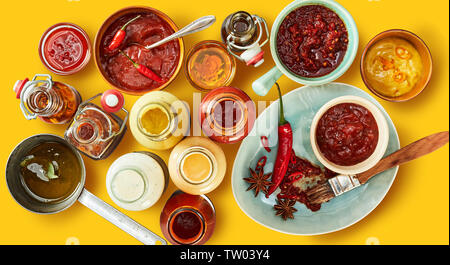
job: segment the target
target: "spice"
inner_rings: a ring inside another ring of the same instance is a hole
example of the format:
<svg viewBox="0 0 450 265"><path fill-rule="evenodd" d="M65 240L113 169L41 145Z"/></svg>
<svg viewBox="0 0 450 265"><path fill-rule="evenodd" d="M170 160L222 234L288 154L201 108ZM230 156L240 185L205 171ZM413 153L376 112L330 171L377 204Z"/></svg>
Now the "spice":
<svg viewBox="0 0 450 265"><path fill-rule="evenodd" d="M272 174L273 173L266 174L265 175L263 170L256 172L250 168L251 177L249 178L244 178L245 181L251 184L247 189L246 191L248 191L254 189L255 191L255 198L259 193L261 190L266 195L268 191L267 187L269 187L273 184L268 180Z"/></svg>
<svg viewBox="0 0 450 265"><path fill-rule="evenodd" d="M150 69L145 66L141 64L139 64L134 61L126 54L121 50L119 51L125 56L132 62L134 66L140 73L154 81L159 82L157 83L162 83L163 81L161 78Z"/></svg>
<svg viewBox="0 0 450 265"><path fill-rule="evenodd" d="M296 202L295 200L285 199L277 199L277 204L273 206L276 211L276 216L280 216L285 220L289 219L287 218L294 219L293 213L298 212L296 211L298 210L293 207L294 206Z"/></svg>
<svg viewBox="0 0 450 265"><path fill-rule="evenodd" d="M109 50L112 51L119 47L120 45L123 41L126 35L126 34L125 30L127 26L142 16L140 15L139 15L134 18L128 21L122 28L117 31L113 38L108 47Z"/></svg>
<svg viewBox="0 0 450 265"><path fill-rule="evenodd" d="M274 192L281 183L287 171L292 151L293 138L291 126L289 122L285 120L284 113L282 98L280 89L279 84L275 83L277 87L280 100L280 108L278 132L278 137L279 145L278 149L272 177L272 182L273 184L266 195L267 198Z"/></svg>

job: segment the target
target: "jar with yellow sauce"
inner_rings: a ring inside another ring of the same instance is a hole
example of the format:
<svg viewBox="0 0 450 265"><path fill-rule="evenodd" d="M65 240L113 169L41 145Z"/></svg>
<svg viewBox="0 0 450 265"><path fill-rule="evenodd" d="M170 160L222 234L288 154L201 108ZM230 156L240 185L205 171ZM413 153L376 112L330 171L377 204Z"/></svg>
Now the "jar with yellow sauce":
<svg viewBox="0 0 450 265"><path fill-rule="evenodd" d="M410 92L421 79L423 70L423 65L421 57L416 48L408 41L402 38L396 37L388 37L379 40L371 46L366 55L364 67L364 73L366 80L373 89L384 96L392 98L398 97Z"/></svg>
<svg viewBox="0 0 450 265"><path fill-rule="evenodd" d="M195 195L207 194L219 186L225 176L226 168L226 160L225 155L221 147L208 138L204 137L188 137L175 146L171 153L168 164L170 177L175 185L184 192Z"/></svg>
<svg viewBox="0 0 450 265"><path fill-rule="evenodd" d="M130 129L134 137L139 143L147 148L155 150L164 150L172 148L188 134L190 127L190 114L187 104L181 101L176 97L168 92L160 91L154 91L146 94L137 100L133 106L130 113Z"/></svg>

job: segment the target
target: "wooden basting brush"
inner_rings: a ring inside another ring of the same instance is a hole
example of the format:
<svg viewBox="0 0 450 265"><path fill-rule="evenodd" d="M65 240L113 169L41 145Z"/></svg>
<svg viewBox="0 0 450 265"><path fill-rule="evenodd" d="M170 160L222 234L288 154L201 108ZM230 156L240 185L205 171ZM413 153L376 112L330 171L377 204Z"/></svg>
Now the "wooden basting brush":
<svg viewBox="0 0 450 265"><path fill-rule="evenodd" d="M393 153L379 161L374 167L365 172L355 175L339 175L330 179L326 182L318 185L306 191L307 197L310 203L316 204L320 204L328 201L367 182L372 177L388 169L421 157L434 151L446 144L449 140L449 132L445 131L428 136L406 146Z"/></svg>

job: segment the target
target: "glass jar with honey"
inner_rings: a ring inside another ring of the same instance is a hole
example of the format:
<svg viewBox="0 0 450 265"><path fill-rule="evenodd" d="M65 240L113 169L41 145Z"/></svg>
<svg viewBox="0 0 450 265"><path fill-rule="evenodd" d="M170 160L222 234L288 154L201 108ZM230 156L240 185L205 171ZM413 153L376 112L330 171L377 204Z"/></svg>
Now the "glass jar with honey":
<svg viewBox="0 0 450 265"><path fill-rule="evenodd" d="M171 244L180 245L201 245L207 242L213 234L216 222L215 209L210 199L204 195L193 195L185 193L181 191L175 191L166 203L162 211L160 218L160 225L162 232L165 237Z"/></svg>
<svg viewBox="0 0 450 265"><path fill-rule="evenodd" d="M130 113L130 129L133 135L138 142L145 147L155 150L164 150L172 148L188 134L190 127L190 112L187 104L168 92L160 91L154 91L146 94L138 99L133 106Z"/></svg>
<svg viewBox="0 0 450 265"><path fill-rule="evenodd" d="M128 114L127 110L123 108L124 100L123 96L118 90L108 90L89 99L80 105L72 123L67 129L65 133L65 139L77 149L92 159L98 160L107 158L117 146L123 137L126 130L126 123L128 118ZM124 120L113 113L120 111L121 109L125 114ZM101 107L93 103L93 100L101 96Z"/></svg>
<svg viewBox="0 0 450 265"><path fill-rule="evenodd" d="M187 193L197 195L209 193L220 185L223 180L226 170L226 160L225 155L221 147L206 137L189 137L175 146L170 155L168 164L170 176L174 184L181 190Z"/></svg>
<svg viewBox="0 0 450 265"><path fill-rule="evenodd" d="M251 98L243 91L237 88L231 87L221 87L210 91L202 100L200 107L200 117L201 127L205 135L217 142L229 144L238 142L247 136L253 127L256 117L256 110L255 105Z"/></svg>
<svg viewBox="0 0 450 265"><path fill-rule="evenodd" d="M14 86L14 90L16 94L16 98L20 100L20 107L26 119L30 120L38 117L45 122L55 124L64 124L70 122L74 116L81 101L81 97L78 91L74 88L64 83L53 81L51 76L46 74L37 74L30 82L28 78L17 81Z"/></svg>
<svg viewBox="0 0 450 265"><path fill-rule="evenodd" d="M215 88L230 85L233 79L234 79L236 66L235 58L229 54L224 44L220 42L212 40L207 40L196 44L190 51L187 57L185 70L187 78L192 86L202 91L208 91Z"/></svg>

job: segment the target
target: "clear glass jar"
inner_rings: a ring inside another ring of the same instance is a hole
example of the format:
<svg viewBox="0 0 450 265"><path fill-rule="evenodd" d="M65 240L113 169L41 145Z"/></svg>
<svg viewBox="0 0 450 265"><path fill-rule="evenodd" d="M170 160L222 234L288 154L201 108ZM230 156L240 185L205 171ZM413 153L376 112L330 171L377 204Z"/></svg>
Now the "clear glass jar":
<svg viewBox="0 0 450 265"><path fill-rule="evenodd" d="M173 95L167 92L161 91L154 91L146 94L138 99L133 106L130 113L130 129L134 137L139 143L147 148L155 150L163 150L170 149L180 141L188 134L190 127L190 113L187 104L181 101Z"/></svg>
<svg viewBox="0 0 450 265"><path fill-rule="evenodd" d="M210 199L204 195L193 195L185 193L181 191L175 191L166 203L161 213L160 220L160 224L161 230L164 236L171 244L180 245L201 245L207 242L213 234L216 221L215 209Z"/></svg>
<svg viewBox="0 0 450 265"><path fill-rule="evenodd" d="M169 178L169 174L168 169L164 161L156 154L148 152L132 152L124 155L115 160L108 170L106 181L107 191L112 200L119 206L127 210L138 211L147 209L155 204L160 198L168 186Z"/></svg>
<svg viewBox="0 0 450 265"><path fill-rule="evenodd" d="M238 88L228 87L220 87L222 88L217 88L208 93L202 100L200 107L200 117L201 127L205 135L217 142L229 144L238 142L239 141L246 137L253 127L256 117L256 111L255 104L247 94Z"/></svg>
<svg viewBox="0 0 450 265"><path fill-rule="evenodd" d="M229 15L224 21L222 25L221 33L222 41L226 44L229 42L231 42L237 46L245 47L250 45L254 43L258 37L258 29L254 21L254 18L248 13L244 11L240 11ZM238 51L243 51L232 45L232 50L237 52Z"/></svg>
<svg viewBox="0 0 450 265"><path fill-rule="evenodd" d="M46 74L37 74L30 82L27 77L26 79L17 81L14 87L14 91L16 92L16 98L20 99L20 106L24 115L28 120L35 119L38 117L45 122L53 124L64 124L70 122L74 116L81 101L81 97L78 91L74 88L64 83L53 81L51 76Z"/></svg>
<svg viewBox="0 0 450 265"><path fill-rule="evenodd" d="M225 175L226 169L226 158L224 153L220 146L219 146L209 139L205 137L188 137L178 144L171 152L168 163L170 176L174 184L181 190L187 193L196 195L209 193L220 185Z"/></svg>
<svg viewBox="0 0 450 265"><path fill-rule="evenodd" d="M128 112L122 107L124 102L123 97L117 90L109 90L102 94L99 94L84 102L80 105L73 121L67 129L65 133L65 139L77 149L92 159L99 160L107 158L119 144L126 130L126 124L128 117ZM111 96L110 92L114 92L113 96L119 97L110 101L110 106L106 105L104 100L107 96ZM126 113L124 120L111 112L121 110ZM102 95L102 107L91 102Z"/></svg>

